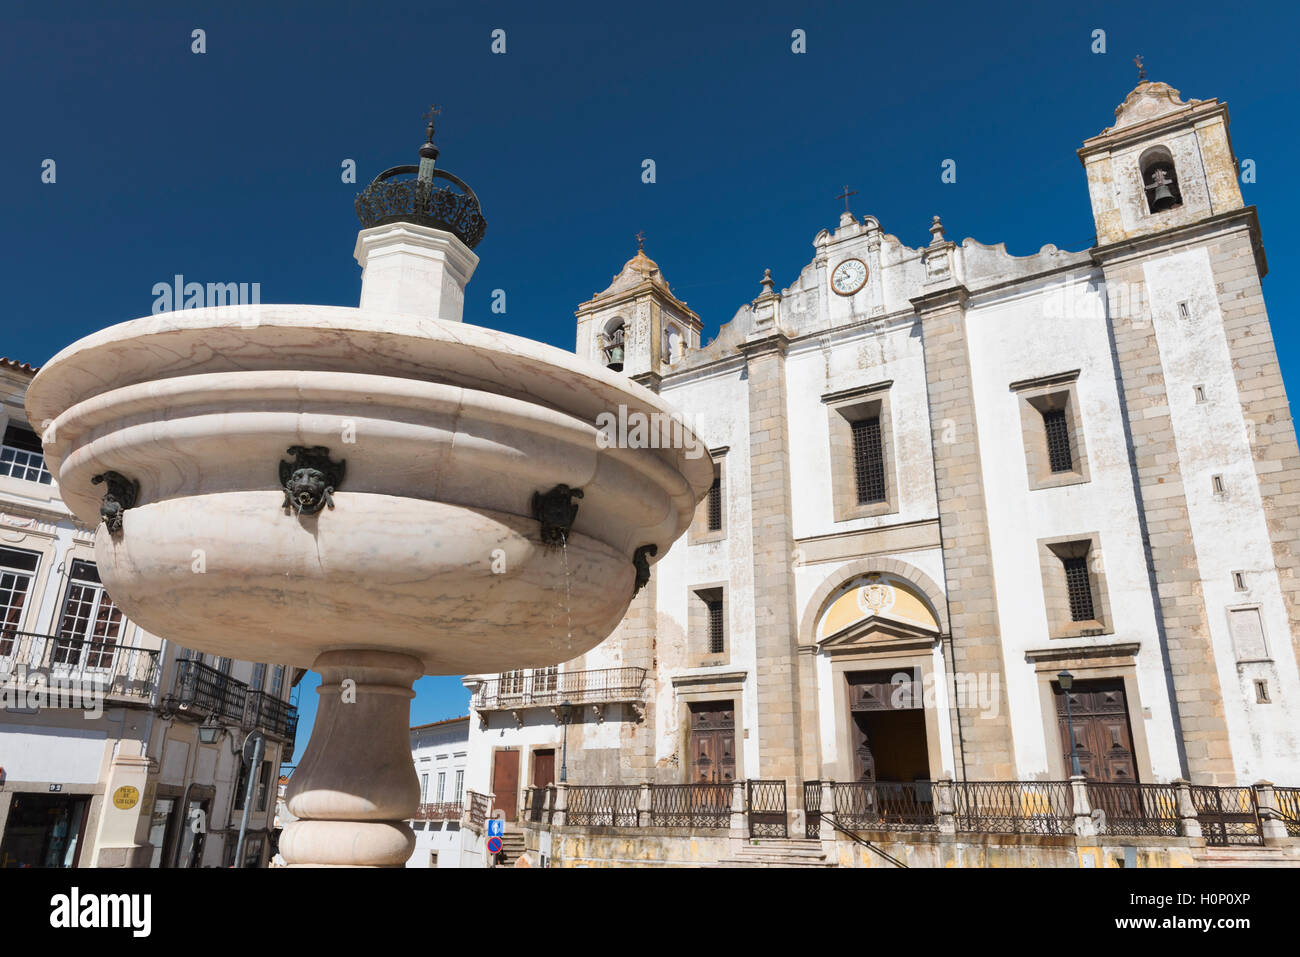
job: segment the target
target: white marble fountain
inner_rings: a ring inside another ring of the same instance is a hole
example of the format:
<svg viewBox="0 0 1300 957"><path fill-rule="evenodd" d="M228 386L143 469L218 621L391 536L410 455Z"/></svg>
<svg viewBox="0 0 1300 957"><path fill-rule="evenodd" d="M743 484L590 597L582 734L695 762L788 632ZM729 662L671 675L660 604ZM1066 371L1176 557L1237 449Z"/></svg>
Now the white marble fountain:
<svg viewBox="0 0 1300 957"><path fill-rule="evenodd" d="M690 433L677 449L601 448L595 423L600 412L675 415L656 394L611 371L548 345L461 323L465 286L479 261L471 250L486 229L476 196L462 181L436 168L431 126L419 165L389 169L357 198L362 225L354 253L363 270L360 308L270 305L183 310L114 325L68 346L43 367L27 393L29 420L42 425L47 459L66 503L81 521L98 526L95 549L101 576L116 602L143 628L184 646L230 657L310 667L322 674L317 720L289 790L289 810L300 819L285 830L280 849L290 864L401 865L415 846L408 819L419 801L407 734L412 683L422 674L457 674L549 665L573 658L607 638L624 614L652 556L662 557L687 527L714 474Z"/></svg>

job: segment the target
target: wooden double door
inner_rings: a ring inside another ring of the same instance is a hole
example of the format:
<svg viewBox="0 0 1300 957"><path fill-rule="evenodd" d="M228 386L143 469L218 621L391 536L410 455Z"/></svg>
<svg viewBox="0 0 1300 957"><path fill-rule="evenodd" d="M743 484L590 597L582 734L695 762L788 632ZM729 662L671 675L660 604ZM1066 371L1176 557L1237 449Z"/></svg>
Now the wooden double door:
<svg viewBox="0 0 1300 957"><path fill-rule="evenodd" d="M1067 774L1072 773L1070 725L1073 729L1074 747L1082 772L1089 780L1116 783L1135 783L1138 779L1135 763L1127 699L1122 679L1075 681L1069 695L1069 713L1067 718L1066 693L1053 683L1064 765Z"/></svg>
<svg viewBox="0 0 1300 957"><path fill-rule="evenodd" d="M727 784L735 780L735 714L733 701L696 702L690 705L690 782L695 783Z"/></svg>

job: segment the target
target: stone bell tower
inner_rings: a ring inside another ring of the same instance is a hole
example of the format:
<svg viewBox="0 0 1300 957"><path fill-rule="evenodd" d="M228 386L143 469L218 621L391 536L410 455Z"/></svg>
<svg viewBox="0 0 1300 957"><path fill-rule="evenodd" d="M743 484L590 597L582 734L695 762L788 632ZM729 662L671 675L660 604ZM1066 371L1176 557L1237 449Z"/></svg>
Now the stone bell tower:
<svg viewBox="0 0 1300 957"><path fill-rule="evenodd" d="M577 307L576 353L581 356L628 375L644 385L656 390L661 377L689 350L699 348L702 324L697 314L673 294L658 265L645 255L639 235L636 256L627 261L608 287Z"/></svg>
<svg viewBox="0 0 1300 957"><path fill-rule="evenodd" d="M1300 693L1295 664L1300 622L1300 514L1290 499L1300 482L1300 456L1260 284L1267 268L1256 209L1244 204L1229 134L1227 106L1215 100L1182 100L1176 89L1144 78L1116 110L1116 122L1077 151L1086 170L1097 236L1091 255L1103 274L1151 589L1180 732L1181 762L1194 783L1234 783L1238 768L1264 765L1263 742L1281 739L1280 715Z"/></svg>

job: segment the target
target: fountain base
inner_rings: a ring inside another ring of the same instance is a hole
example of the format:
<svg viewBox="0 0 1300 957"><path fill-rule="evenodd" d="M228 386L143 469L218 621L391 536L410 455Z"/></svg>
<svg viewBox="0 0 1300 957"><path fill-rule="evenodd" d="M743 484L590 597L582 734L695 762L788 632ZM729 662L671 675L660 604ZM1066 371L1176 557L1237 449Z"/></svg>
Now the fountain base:
<svg viewBox="0 0 1300 957"><path fill-rule="evenodd" d="M345 866L402 867L414 849L416 837L406 821L415 814L419 800L419 785L409 747L409 720L414 681L423 673L422 661L410 655L378 651L330 651L319 655L312 668L322 676L319 706L308 747L292 778L287 793L288 810L298 819L285 827L280 844L281 853L290 866Z"/></svg>

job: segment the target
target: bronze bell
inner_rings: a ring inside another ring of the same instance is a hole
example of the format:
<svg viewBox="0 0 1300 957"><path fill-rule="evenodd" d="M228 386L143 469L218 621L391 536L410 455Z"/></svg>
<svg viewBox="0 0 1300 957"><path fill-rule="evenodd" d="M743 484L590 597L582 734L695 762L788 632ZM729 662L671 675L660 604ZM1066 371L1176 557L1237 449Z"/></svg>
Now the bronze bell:
<svg viewBox="0 0 1300 957"><path fill-rule="evenodd" d="M622 343L617 343L608 350L608 364L612 366L615 365L621 367L624 359L624 349Z"/></svg>
<svg viewBox="0 0 1300 957"><path fill-rule="evenodd" d="M1178 204L1178 200L1170 187L1173 183L1173 179L1164 167L1158 167L1153 171L1151 183L1147 186L1149 190L1154 189L1150 201L1151 212L1158 212Z"/></svg>

